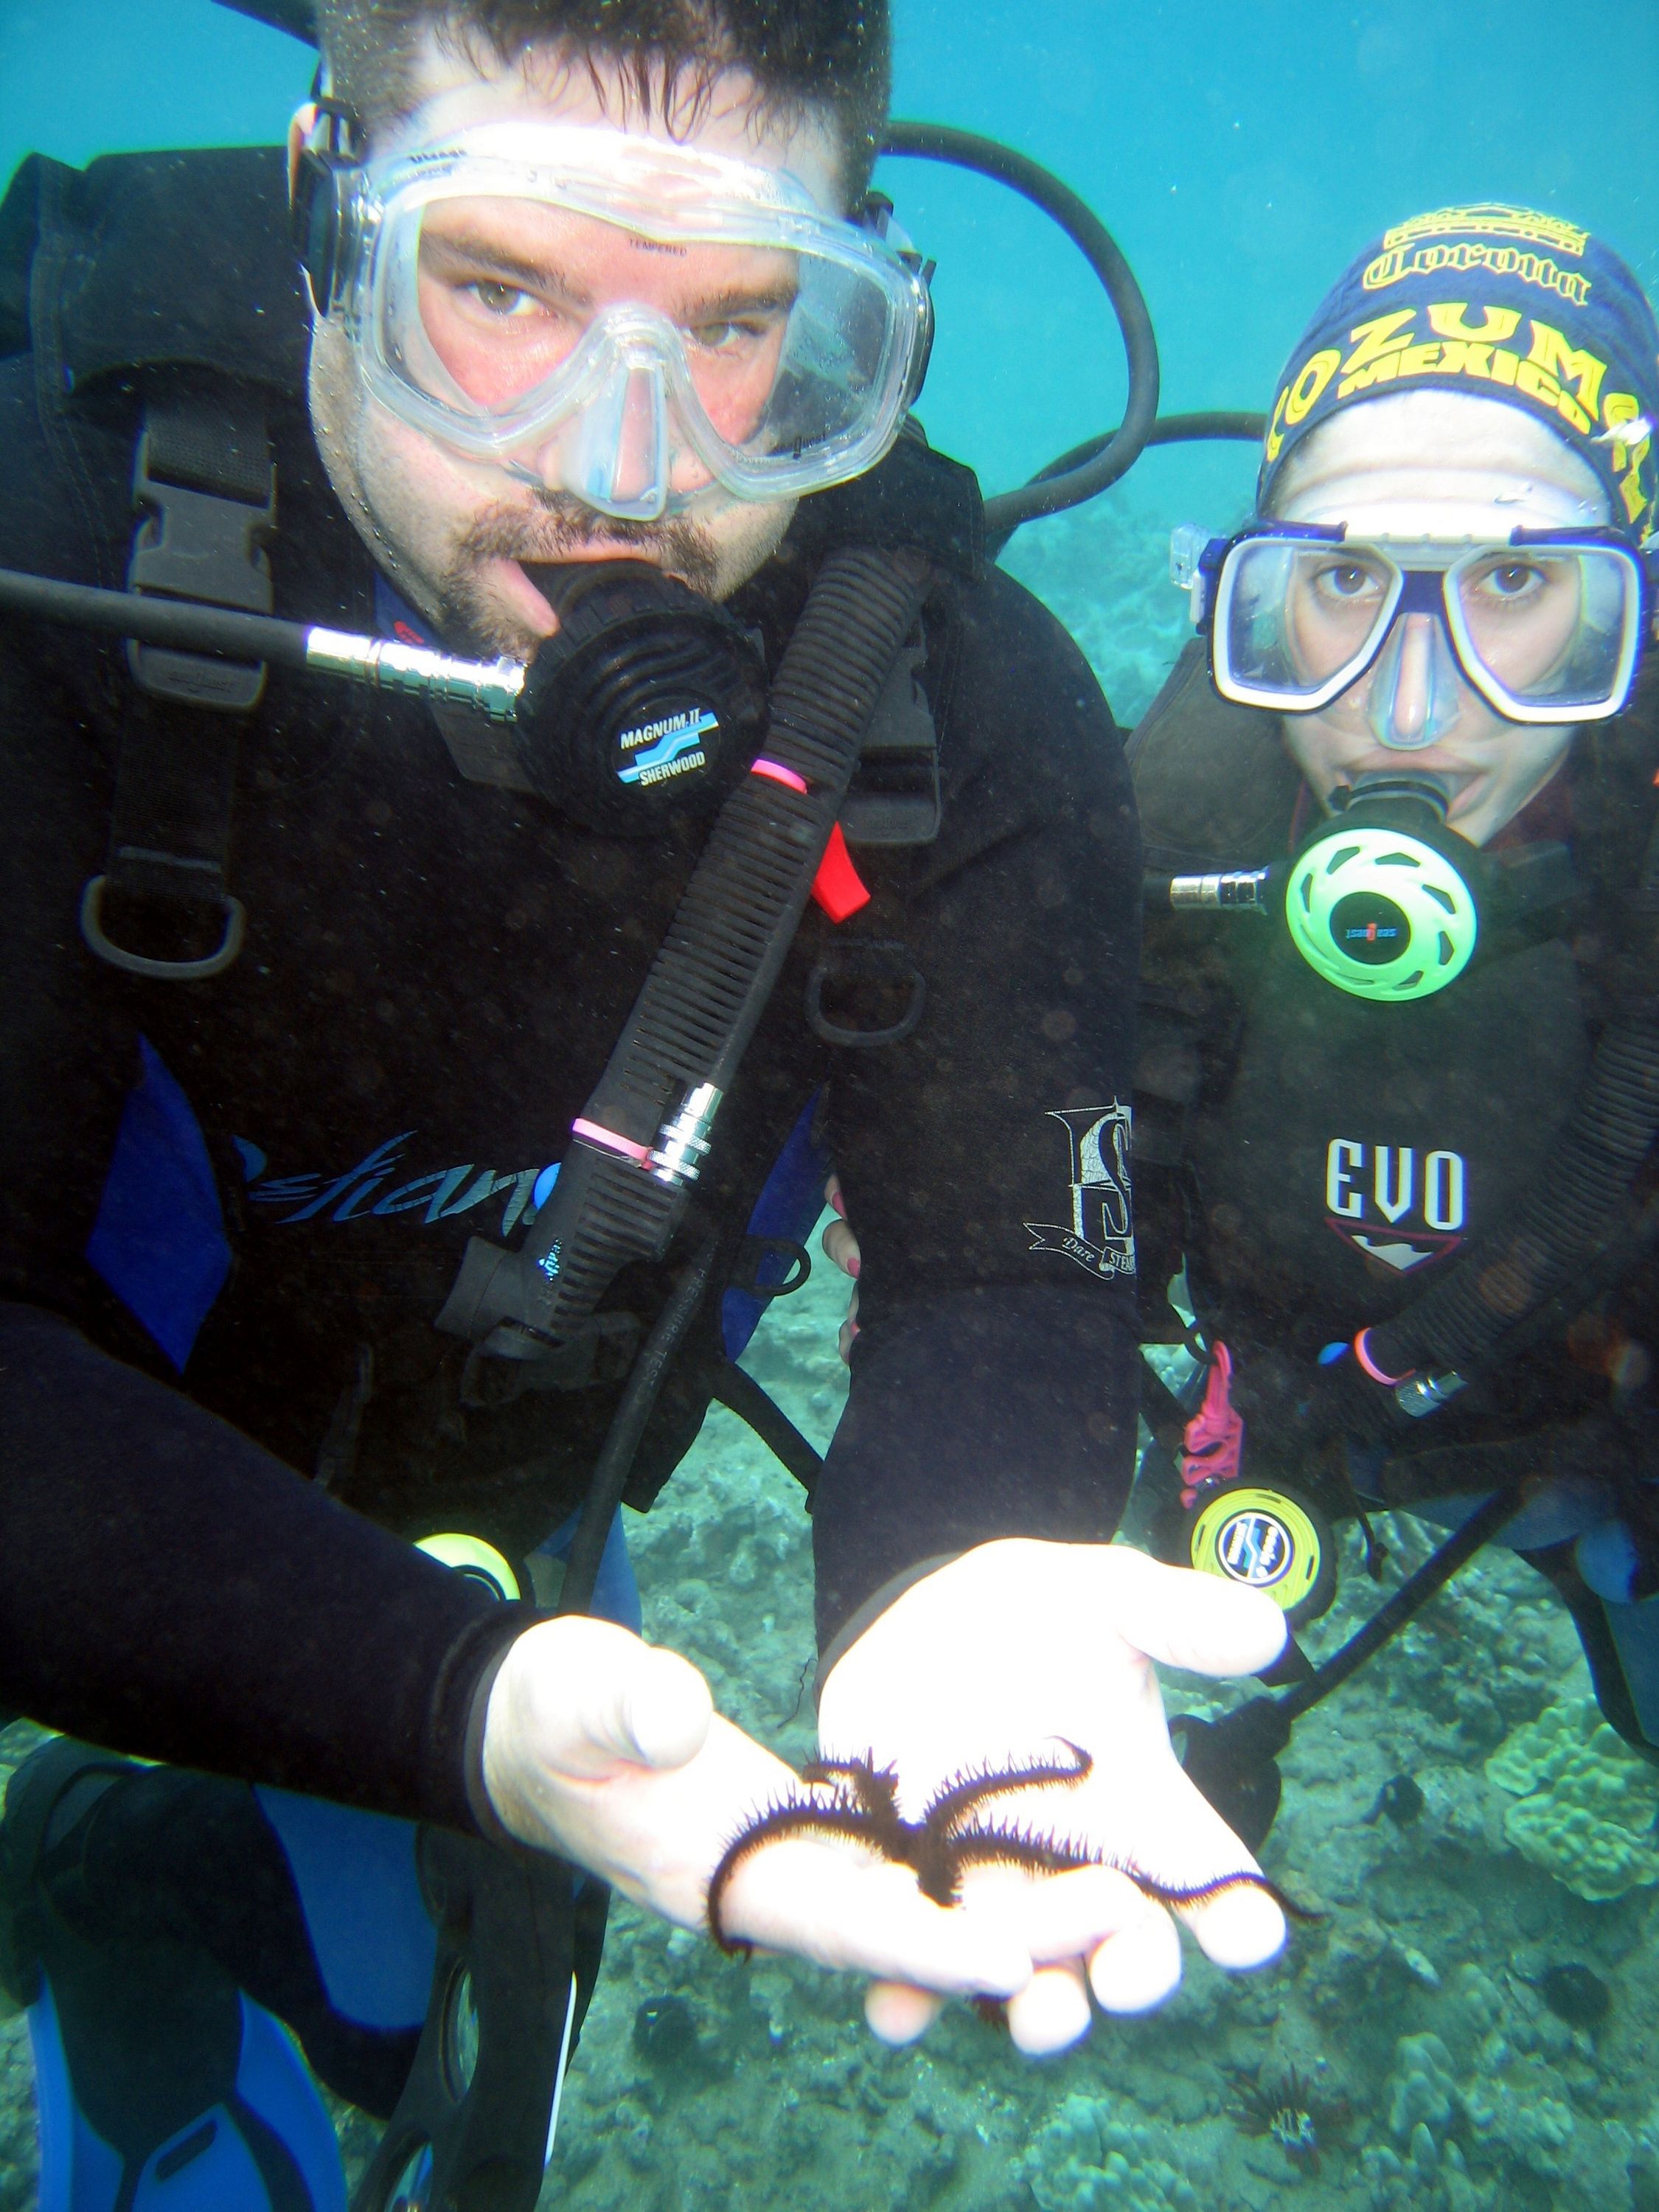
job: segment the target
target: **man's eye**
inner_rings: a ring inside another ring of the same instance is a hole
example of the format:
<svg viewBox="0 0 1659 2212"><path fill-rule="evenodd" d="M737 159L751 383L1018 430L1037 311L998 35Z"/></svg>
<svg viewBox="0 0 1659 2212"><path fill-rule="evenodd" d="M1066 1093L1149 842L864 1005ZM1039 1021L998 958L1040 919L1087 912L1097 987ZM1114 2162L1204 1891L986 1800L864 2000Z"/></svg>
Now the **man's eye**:
<svg viewBox="0 0 1659 2212"><path fill-rule="evenodd" d="M533 295L504 280L479 278L472 280L463 288L492 317L520 318L534 312L538 303Z"/></svg>
<svg viewBox="0 0 1659 2212"><path fill-rule="evenodd" d="M765 336L769 325L765 319L751 318L723 319L690 326L689 335L700 348L711 352L732 352L758 343Z"/></svg>

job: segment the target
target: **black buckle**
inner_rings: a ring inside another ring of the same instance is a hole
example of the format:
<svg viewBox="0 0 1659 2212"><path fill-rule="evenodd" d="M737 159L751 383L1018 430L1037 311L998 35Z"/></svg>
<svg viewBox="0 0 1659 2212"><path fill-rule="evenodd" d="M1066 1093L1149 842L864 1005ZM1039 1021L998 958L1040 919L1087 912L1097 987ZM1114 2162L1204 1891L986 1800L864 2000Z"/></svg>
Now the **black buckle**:
<svg viewBox="0 0 1659 2212"><path fill-rule="evenodd" d="M811 969L805 987L805 1016L809 1026L818 1038L836 1047L872 1048L899 1042L915 1030L925 1008L927 992L926 978L911 960L908 946L898 941L850 939L836 945ZM833 1022L823 1011L823 991L829 983L864 980L890 985L902 983L908 987L909 1000L898 1020L876 1028L853 1028Z"/></svg>
<svg viewBox="0 0 1659 2212"><path fill-rule="evenodd" d="M463 1367L459 1392L460 1405L471 1410L490 1410L512 1403L526 1393L571 1392L620 1381L631 1370L642 1331L639 1318L630 1312L606 1312L590 1316L577 1334L556 1344L550 1341L535 1356L506 1359L489 1356L485 1342L473 1345Z"/></svg>
<svg viewBox="0 0 1659 2212"><path fill-rule="evenodd" d="M144 519L136 536L126 581L128 589L263 615L273 612L274 599L270 565L264 546L276 525L276 474L267 453L234 494L228 489L209 490L179 479L190 465L171 431L153 414L137 441L132 495ZM138 686L152 697L224 711L248 712L257 704L264 690L266 667L141 645L133 641L127 647L129 667ZM256 473L263 477L263 495L244 499Z"/></svg>
<svg viewBox="0 0 1659 2212"><path fill-rule="evenodd" d="M920 635L901 650L890 670L840 813L841 825L850 845L914 846L933 842L939 835L942 814L936 730L932 713L917 677L927 651Z"/></svg>

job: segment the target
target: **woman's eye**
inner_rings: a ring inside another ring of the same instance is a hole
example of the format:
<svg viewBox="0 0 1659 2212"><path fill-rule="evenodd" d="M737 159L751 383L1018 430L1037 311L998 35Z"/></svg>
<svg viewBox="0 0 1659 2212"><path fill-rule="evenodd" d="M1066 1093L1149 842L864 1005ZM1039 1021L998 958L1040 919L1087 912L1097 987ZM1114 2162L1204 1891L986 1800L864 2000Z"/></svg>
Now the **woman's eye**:
<svg viewBox="0 0 1659 2212"><path fill-rule="evenodd" d="M1528 596L1540 586L1544 580L1539 569L1528 563L1517 562L1501 565L1486 571L1481 580L1483 588L1499 599L1513 602Z"/></svg>
<svg viewBox="0 0 1659 2212"><path fill-rule="evenodd" d="M1319 588L1328 596L1341 600L1352 601L1358 599L1375 589L1375 580L1369 570L1358 564L1332 565L1320 572L1317 580Z"/></svg>

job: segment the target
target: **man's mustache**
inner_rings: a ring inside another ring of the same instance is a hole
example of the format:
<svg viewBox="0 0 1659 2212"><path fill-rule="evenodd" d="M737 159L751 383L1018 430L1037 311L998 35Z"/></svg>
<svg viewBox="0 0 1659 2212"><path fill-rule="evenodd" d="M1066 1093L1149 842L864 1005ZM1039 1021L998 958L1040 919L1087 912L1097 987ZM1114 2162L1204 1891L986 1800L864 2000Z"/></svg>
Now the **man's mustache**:
<svg viewBox="0 0 1659 2212"><path fill-rule="evenodd" d="M711 557L702 533L687 521L647 522L604 516L564 493L534 493L530 507L502 505L484 509L465 530L458 550L464 562L495 558L544 562L596 546L624 548L652 555L677 568L688 554L699 568Z"/></svg>

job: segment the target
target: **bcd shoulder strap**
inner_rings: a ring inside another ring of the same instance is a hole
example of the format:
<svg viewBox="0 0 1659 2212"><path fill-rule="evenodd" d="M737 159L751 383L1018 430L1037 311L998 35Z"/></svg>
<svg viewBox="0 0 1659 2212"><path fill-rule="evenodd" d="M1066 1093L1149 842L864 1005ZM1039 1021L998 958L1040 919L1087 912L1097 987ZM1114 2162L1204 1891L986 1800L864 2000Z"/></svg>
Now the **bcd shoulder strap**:
<svg viewBox="0 0 1659 2212"><path fill-rule="evenodd" d="M127 665L139 694L125 719L119 743L107 860L83 890L80 926L89 949L109 964L156 981L195 981L222 972L236 960L244 937L245 911L227 883L237 763L237 720L256 708L264 690L265 667L129 643ZM126 580L128 589L263 615L275 605L267 547L276 528L276 483L263 389L205 372L172 371L147 380L134 468L133 500L139 519Z"/></svg>

